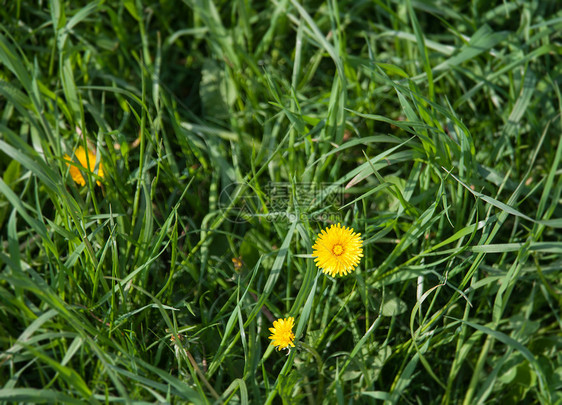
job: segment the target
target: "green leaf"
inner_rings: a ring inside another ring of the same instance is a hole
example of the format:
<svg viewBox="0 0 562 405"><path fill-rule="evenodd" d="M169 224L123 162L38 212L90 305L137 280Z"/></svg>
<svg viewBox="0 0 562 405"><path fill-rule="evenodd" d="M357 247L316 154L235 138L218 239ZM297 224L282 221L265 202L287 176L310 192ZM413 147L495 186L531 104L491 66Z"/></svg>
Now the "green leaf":
<svg viewBox="0 0 562 405"><path fill-rule="evenodd" d="M382 308L382 316L396 316L401 314L407 311L408 307L406 303L398 297L396 296L394 292L390 292L385 295L385 301Z"/></svg>
<svg viewBox="0 0 562 405"><path fill-rule="evenodd" d="M124 0L123 3L125 7L129 13L135 20L140 21L141 19L137 11L135 0Z"/></svg>
<svg viewBox="0 0 562 405"><path fill-rule="evenodd" d="M207 58L204 62L201 74L201 80L199 88L200 95L203 105L205 115L211 117L227 120L229 116L230 108L234 103L237 96L236 89L230 78L226 74L224 69L220 67L218 63L211 59Z"/></svg>

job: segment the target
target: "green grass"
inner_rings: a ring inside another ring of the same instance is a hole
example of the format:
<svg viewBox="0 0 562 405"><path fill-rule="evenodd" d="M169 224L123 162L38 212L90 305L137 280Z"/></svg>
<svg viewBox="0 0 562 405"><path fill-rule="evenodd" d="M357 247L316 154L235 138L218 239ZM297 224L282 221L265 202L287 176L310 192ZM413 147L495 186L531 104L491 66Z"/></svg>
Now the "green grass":
<svg viewBox="0 0 562 405"><path fill-rule="evenodd" d="M562 404L562 207L562 95L562 12L554 1L452 2L438 1L202 1L13 1L2 2L0 15L0 402L48 403L362 403L443 404L518 403ZM364 256L356 272L335 280L318 271L311 256L317 233L335 221L354 228L364 239ZM80 146L96 149L105 169L103 180L90 173L83 188L74 183L64 157ZM274 319L295 316L296 347L287 353L274 350L268 338Z"/></svg>

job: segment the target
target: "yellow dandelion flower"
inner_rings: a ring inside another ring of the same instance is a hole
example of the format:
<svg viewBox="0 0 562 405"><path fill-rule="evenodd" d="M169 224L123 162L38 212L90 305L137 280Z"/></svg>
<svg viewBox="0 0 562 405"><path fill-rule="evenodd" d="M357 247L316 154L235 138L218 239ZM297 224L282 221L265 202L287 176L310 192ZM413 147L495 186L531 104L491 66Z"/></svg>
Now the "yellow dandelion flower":
<svg viewBox="0 0 562 405"><path fill-rule="evenodd" d="M352 228L342 227L339 223L321 231L313 247L313 257L316 257L315 261L318 268L322 269L323 273L328 274L333 277L337 275L342 276L352 272L357 266L363 256L362 241L359 233L355 233Z"/></svg>
<svg viewBox="0 0 562 405"><path fill-rule="evenodd" d="M95 166L96 160L96 154L88 149L87 156L84 148L81 145L74 153L78 161L82 167L78 167L68 155L64 156L66 163L70 167L69 171L72 178L76 183L82 186L86 185L86 181L81 171L83 169L93 172ZM104 178L104 173L101 158L100 159L97 172L95 172L100 178ZM98 186L101 186L100 180L96 181Z"/></svg>
<svg viewBox="0 0 562 405"><path fill-rule="evenodd" d="M294 343L293 343L295 336L292 330L294 326L294 317L288 317L290 318L279 319L273 322L273 328L269 328L272 335L268 338L272 340L271 345L276 346L277 350L279 350L291 347L295 347Z"/></svg>

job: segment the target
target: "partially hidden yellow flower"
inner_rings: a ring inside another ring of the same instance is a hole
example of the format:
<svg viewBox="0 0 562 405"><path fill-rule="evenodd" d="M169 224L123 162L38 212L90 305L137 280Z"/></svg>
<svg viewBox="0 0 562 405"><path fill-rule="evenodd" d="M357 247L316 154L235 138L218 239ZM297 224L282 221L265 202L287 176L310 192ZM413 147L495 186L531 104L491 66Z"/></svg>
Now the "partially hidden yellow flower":
<svg viewBox="0 0 562 405"><path fill-rule="evenodd" d="M276 346L277 350L285 349L290 347L295 347L294 343L293 343L295 336L292 330L294 326L294 317L283 318L273 322L273 328L269 328L272 335L268 338L272 340L271 345Z"/></svg>
<svg viewBox="0 0 562 405"><path fill-rule="evenodd" d="M239 258L233 257L232 260L234 267L235 270L239 272L243 265L242 257L237 257Z"/></svg>
<svg viewBox="0 0 562 405"><path fill-rule="evenodd" d="M76 183L82 186L86 185L86 181L81 171L82 170L86 170L97 174L100 178L104 177L103 165L100 156L100 161L98 166L98 170L94 172L93 168L94 169L96 161L96 154L88 149L87 156L85 150L81 145L74 153L78 161L82 167L78 167L74 162L71 157L65 154L64 158L66 163L70 167L69 171L72 178ZM96 182L98 186L102 186L98 179Z"/></svg>
<svg viewBox="0 0 562 405"><path fill-rule="evenodd" d="M354 271L363 256L362 241L359 233L355 233L352 228L342 227L339 223L321 231L312 247L316 265L324 273L333 277L337 276L343 276Z"/></svg>

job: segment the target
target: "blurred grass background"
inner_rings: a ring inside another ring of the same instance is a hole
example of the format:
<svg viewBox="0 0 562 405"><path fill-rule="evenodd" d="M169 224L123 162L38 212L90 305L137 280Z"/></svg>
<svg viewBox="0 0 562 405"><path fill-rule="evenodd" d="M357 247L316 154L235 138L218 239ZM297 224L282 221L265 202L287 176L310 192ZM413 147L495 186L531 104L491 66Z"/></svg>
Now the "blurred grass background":
<svg viewBox="0 0 562 405"><path fill-rule="evenodd" d="M3 1L0 10L0 400L4 403L346 403L562 403L562 322L560 318L562 253L561 154L562 11L556 1L299 1L204 0L164 1ZM364 257L356 273L335 280L318 273L310 254L317 233L335 220L363 234ZM85 188L74 184L63 156L81 146L95 149L104 169L104 179L89 175ZM288 354L272 350L267 338L273 319L294 315L298 346ZM306 186L323 190L304 204ZM274 185L286 191L281 201L271 198Z"/></svg>

